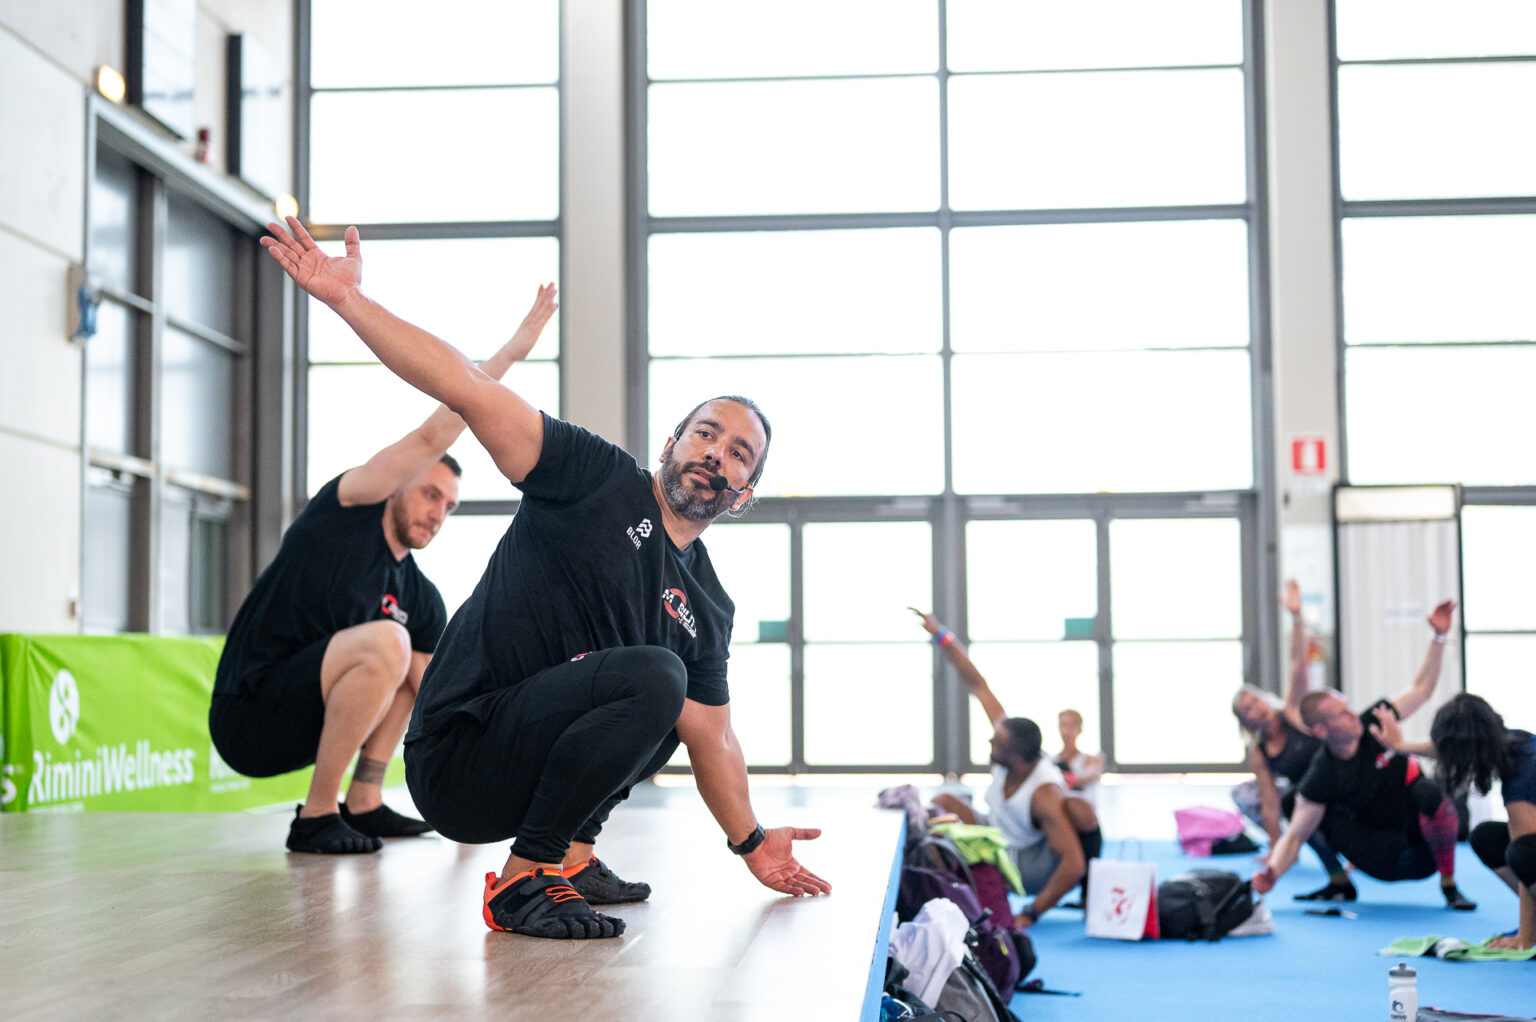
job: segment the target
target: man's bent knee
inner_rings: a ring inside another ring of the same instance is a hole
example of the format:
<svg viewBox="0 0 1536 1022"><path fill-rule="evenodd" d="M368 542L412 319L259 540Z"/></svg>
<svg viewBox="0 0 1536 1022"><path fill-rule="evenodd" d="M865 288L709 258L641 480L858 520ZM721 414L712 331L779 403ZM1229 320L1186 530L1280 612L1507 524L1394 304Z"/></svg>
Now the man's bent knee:
<svg viewBox="0 0 1536 1022"><path fill-rule="evenodd" d="M647 706L655 708L659 719L664 719L670 728L681 713L687 689L687 670L680 658L670 650L657 646L633 646L612 650L603 666L604 672L620 675L632 693L641 697Z"/></svg>
<svg viewBox="0 0 1536 1022"><path fill-rule="evenodd" d="M1096 812L1092 804L1085 799L1069 796L1063 800L1063 807L1071 823L1076 831L1082 832L1091 831L1099 827L1099 823Z"/></svg>
<svg viewBox="0 0 1536 1022"><path fill-rule="evenodd" d="M354 626L336 634L328 644L321 668L322 692L327 696L342 676L360 669L380 685L392 691L406 680L411 662L411 639L406 629L396 622L380 620Z"/></svg>
<svg viewBox="0 0 1536 1022"><path fill-rule="evenodd" d="M409 669L411 653L411 638L405 627L394 621L380 620L357 626L359 643L356 655L370 667L374 668L396 680L403 681Z"/></svg>

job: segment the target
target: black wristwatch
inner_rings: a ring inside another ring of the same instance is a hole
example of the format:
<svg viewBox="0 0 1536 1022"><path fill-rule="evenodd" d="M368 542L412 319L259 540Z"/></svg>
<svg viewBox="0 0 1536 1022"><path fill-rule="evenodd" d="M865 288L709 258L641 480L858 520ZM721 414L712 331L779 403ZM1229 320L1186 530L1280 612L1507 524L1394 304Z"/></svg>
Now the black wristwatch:
<svg viewBox="0 0 1536 1022"><path fill-rule="evenodd" d="M734 855L745 855L754 851L761 845L765 838L765 831L759 823L750 835L740 844L733 844L728 841L728 848Z"/></svg>

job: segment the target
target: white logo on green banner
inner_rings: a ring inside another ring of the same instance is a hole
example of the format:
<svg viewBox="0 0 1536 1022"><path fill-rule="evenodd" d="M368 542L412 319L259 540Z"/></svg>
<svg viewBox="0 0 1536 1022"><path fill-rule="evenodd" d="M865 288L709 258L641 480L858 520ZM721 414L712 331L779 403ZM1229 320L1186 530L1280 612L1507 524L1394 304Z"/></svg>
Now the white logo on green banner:
<svg viewBox="0 0 1536 1022"><path fill-rule="evenodd" d="M18 791L12 778L16 768L14 764L4 761L5 755L5 748L4 735L0 733L0 761L4 765L0 769L0 806L9 804L15 800Z"/></svg>
<svg viewBox="0 0 1536 1022"><path fill-rule="evenodd" d="M49 691L49 719L52 732L59 745L66 745L74 734L80 718L80 702L79 691L75 679L68 669L61 669L55 679Z"/></svg>

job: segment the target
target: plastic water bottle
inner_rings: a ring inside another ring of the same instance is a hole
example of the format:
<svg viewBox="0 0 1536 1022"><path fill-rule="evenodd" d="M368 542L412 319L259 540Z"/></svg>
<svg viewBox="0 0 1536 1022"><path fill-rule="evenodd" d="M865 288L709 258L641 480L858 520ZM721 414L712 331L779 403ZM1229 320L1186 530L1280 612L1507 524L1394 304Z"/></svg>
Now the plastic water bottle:
<svg viewBox="0 0 1536 1022"><path fill-rule="evenodd" d="M1389 1022L1415 1022L1417 1015L1416 971L1404 963L1400 963L1389 971Z"/></svg>

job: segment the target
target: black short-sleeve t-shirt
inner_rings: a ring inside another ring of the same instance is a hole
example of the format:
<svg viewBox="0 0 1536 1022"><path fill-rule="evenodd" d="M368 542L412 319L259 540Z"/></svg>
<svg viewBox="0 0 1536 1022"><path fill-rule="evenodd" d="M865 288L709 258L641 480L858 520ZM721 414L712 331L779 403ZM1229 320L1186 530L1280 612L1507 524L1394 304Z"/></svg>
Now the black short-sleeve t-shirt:
<svg viewBox="0 0 1536 1022"><path fill-rule="evenodd" d="M1279 753L1271 756L1261 743L1259 748L1272 774L1277 777L1284 777L1294 784L1299 782L1309 768L1322 743L1314 736L1298 728L1282 715L1282 722L1287 739Z"/></svg>
<svg viewBox="0 0 1536 1022"><path fill-rule="evenodd" d="M669 540L652 487L652 477L625 451L578 426L544 415L544 441L537 464L519 486L524 496L516 516L495 550L477 586L449 624L419 692L407 741L434 731L457 712L481 716L488 695L516 685L533 674L586 652L637 645L662 646L677 654L687 669L687 697L707 705L724 705L729 699L725 670L735 607L719 582L701 539L680 550Z"/></svg>
<svg viewBox="0 0 1536 1022"><path fill-rule="evenodd" d="M214 692L230 695L257 685L264 670L349 627L379 619L395 619L409 631L413 650L430 653L436 649L446 618L445 605L436 587L421 572L410 553L397 562L383 532L384 502L343 507L338 500L339 475L320 489L285 533L278 554L262 573L236 615L219 662Z"/></svg>
<svg viewBox="0 0 1536 1022"><path fill-rule="evenodd" d="M1365 730L1355 755L1345 761L1336 757L1325 746L1319 748L1299 786L1299 793L1310 801L1349 809L1360 823L1369 828L1388 830L1406 826L1417 817L1417 809L1408 788L1407 773L1410 756L1386 749L1370 732L1369 727L1376 723L1373 710L1383 705L1397 715L1396 707L1383 698L1359 715Z"/></svg>

